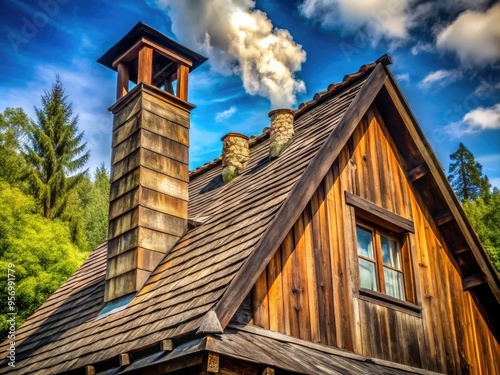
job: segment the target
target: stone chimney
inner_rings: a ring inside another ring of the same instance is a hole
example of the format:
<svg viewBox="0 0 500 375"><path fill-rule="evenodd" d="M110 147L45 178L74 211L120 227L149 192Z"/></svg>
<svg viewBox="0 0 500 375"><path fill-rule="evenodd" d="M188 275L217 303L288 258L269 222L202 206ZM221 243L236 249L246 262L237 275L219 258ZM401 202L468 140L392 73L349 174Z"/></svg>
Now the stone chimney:
<svg viewBox="0 0 500 375"><path fill-rule="evenodd" d="M118 72L117 101L110 109L114 116L113 122L107 267L105 287L105 301L112 301L140 290L152 272L184 233L187 227L188 207L188 184L189 180L188 159L190 111L195 107L187 102L188 74L207 59L201 56L146 25L139 23L124 37L101 57L98 62ZM129 92L129 80L137 85Z"/></svg>
<svg viewBox="0 0 500 375"><path fill-rule="evenodd" d="M291 141L294 134L294 129L293 125L294 119L294 111L290 109L283 109L277 109L270 111L268 115L271 119L270 144L270 151L269 155L271 159L277 158L286 148Z"/></svg>
<svg viewBox="0 0 500 375"><path fill-rule="evenodd" d="M222 165L223 167L222 176L224 183L228 183L237 176L244 167L248 161L250 152L249 151L248 137L242 134L231 132L222 137L223 144L222 159Z"/></svg>

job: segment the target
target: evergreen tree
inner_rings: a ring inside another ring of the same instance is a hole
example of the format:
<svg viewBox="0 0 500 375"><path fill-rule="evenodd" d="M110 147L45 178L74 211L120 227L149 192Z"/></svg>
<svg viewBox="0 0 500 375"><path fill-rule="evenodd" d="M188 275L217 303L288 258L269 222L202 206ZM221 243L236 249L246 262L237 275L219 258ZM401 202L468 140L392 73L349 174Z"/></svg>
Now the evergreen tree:
<svg viewBox="0 0 500 375"><path fill-rule="evenodd" d="M459 199L463 202L470 200L474 200L481 196L488 197L490 185L488 179L482 175L482 167L480 163L476 161L472 153L461 143L460 143L457 151L450 155L450 162L448 178L453 188Z"/></svg>
<svg viewBox="0 0 500 375"><path fill-rule="evenodd" d="M47 218L59 218L64 215L70 194L84 177L87 171L79 172L89 158L89 152L86 148L86 143L82 143L83 132L78 133L78 116L73 116L72 104L68 103L62 83L58 75L51 89L42 95L42 108L35 108L37 121L31 128L28 143L25 148L24 156L28 166L28 182L32 193L40 202L43 216Z"/></svg>

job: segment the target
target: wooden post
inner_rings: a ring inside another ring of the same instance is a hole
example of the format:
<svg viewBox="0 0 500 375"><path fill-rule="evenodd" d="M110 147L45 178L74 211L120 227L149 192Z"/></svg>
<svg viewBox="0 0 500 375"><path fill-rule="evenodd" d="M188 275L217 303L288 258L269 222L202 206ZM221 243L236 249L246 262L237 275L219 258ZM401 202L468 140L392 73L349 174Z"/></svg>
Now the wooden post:
<svg viewBox="0 0 500 375"><path fill-rule="evenodd" d="M219 372L219 357L218 353L208 352L205 357L204 361L203 362L203 371L206 372L211 373L215 373Z"/></svg>
<svg viewBox="0 0 500 375"><path fill-rule="evenodd" d="M128 353L124 353L119 355L119 363L120 367L125 366L127 366L131 364L131 359L129 354Z"/></svg>
<svg viewBox="0 0 500 375"><path fill-rule="evenodd" d="M160 342L160 350L163 351L171 351L174 349L174 345L172 340L170 339L165 339Z"/></svg>
<svg viewBox="0 0 500 375"><path fill-rule="evenodd" d="M129 66L123 63L119 63L117 67L118 76L117 87L116 100L118 100L122 97L127 94L129 87Z"/></svg>
<svg viewBox="0 0 500 375"><path fill-rule="evenodd" d="M187 101L188 91L188 81L189 67L180 63L178 64L177 75L177 94L176 96L183 100Z"/></svg>
<svg viewBox="0 0 500 375"><path fill-rule="evenodd" d="M165 91L167 91L169 93L174 95L174 92L171 78L167 78L165 81Z"/></svg>
<svg viewBox="0 0 500 375"><path fill-rule="evenodd" d="M87 365L85 368L85 375L95 375L95 370L94 366L90 365Z"/></svg>
<svg viewBox="0 0 500 375"><path fill-rule="evenodd" d="M143 82L148 84L152 84L152 78L153 56L153 49L147 46L143 46L140 50L138 54L138 75L137 84Z"/></svg>

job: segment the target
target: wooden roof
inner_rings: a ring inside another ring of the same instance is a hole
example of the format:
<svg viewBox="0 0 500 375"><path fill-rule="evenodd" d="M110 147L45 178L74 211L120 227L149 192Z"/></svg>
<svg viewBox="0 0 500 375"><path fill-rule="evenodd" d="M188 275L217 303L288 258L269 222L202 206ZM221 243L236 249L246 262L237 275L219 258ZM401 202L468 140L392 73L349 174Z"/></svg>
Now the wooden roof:
<svg viewBox="0 0 500 375"><path fill-rule="evenodd" d="M99 246L80 269L62 286L17 331L16 367L12 373L48 374L81 371L87 365L115 361L120 354L155 346L164 339L193 337L201 325L206 326L206 317L216 317L225 332L216 343L224 355L233 349L232 342L224 339L229 321L282 240L314 192L363 115L387 84L389 58L385 56L376 62L364 66L357 72L344 78L342 83L330 86L329 90L317 94L313 100L300 106L295 115L295 135L292 142L279 158L269 162L269 133L266 128L262 135L250 139L250 160L240 176L227 185L222 183L220 158L191 172L189 189L189 209L190 229L159 265L143 288L125 309L99 320L95 319L104 306L103 298L106 261L106 243ZM286 370L291 363L277 355L270 364ZM239 340L250 340L250 332L233 327ZM488 273L488 284L492 290L500 284ZM11 370L3 361L0 365L0 375ZM265 342L270 346L282 351L281 343ZM318 354L302 349L306 355L316 358ZM261 345L262 362L268 349ZM369 372L383 373L373 366ZM477 260L484 269L485 259ZM325 367L334 359L325 359ZM139 366L140 361L130 366Z"/></svg>
<svg viewBox="0 0 500 375"><path fill-rule="evenodd" d="M170 352L155 352L136 361L124 370L123 374L133 374L139 370L145 370L156 367L167 369L175 360L183 359L187 362L199 353L208 352L216 353L233 359L267 366L287 372L309 374L313 375L320 374L330 375L347 374L366 374L381 375L390 374L394 375L421 374L429 375L438 373L378 359L365 357L348 351L291 337L286 335L266 330L254 325L245 326L237 324L231 324L225 329L224 334L202 337L187 341Z"/></svg>
<svg viewBox="0 0 500 375"><path fill-rule="evenodd" d="M113 63L116 59L124 53L132 46L142 39L143 37L162 46L177 51L193 62L190 71L195 69L208 59L207 58L178 43L174 40L161 33L155 29L139 21L129 32L100 57L97 61L110 69L117 70Z"/></svg>

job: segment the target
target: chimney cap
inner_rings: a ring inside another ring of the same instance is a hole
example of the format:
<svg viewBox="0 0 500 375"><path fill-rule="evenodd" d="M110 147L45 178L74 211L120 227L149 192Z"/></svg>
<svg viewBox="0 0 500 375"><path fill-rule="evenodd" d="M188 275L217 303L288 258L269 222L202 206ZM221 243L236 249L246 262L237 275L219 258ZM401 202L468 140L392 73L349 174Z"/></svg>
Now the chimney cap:
<svg viewBox="0 0 500 375"><path fill-rule="evenodd" d="M289 113L293 115L295 114L295 111L291 109L287 108L278 108L273 110L272 110L268 113L268 117L272 117L274 114L279 113Z"/></svg>
<svg viewBox="0 0 500 375"><path fill-rule="evenodd" d="M129 49L132 46L138 42L143 38L150 40L162 46L174 50L183 55L193 62L190 71L195 69L200 65L207 60L207 58L197 53L182 45L153 28L141 22L139 22L122 38L98 59L97 62L111 69L118 70L113 66L113 62Z"/></svg>
<svg viewBox="0 0 500 375"><path fill-rule="evenodd" d="M236 137L241 138L248 141L249 139L249 137L243 134L235 132L230 132L226 134L221 138L221 141L224 141L225 138L230 137Z"/></svg>

